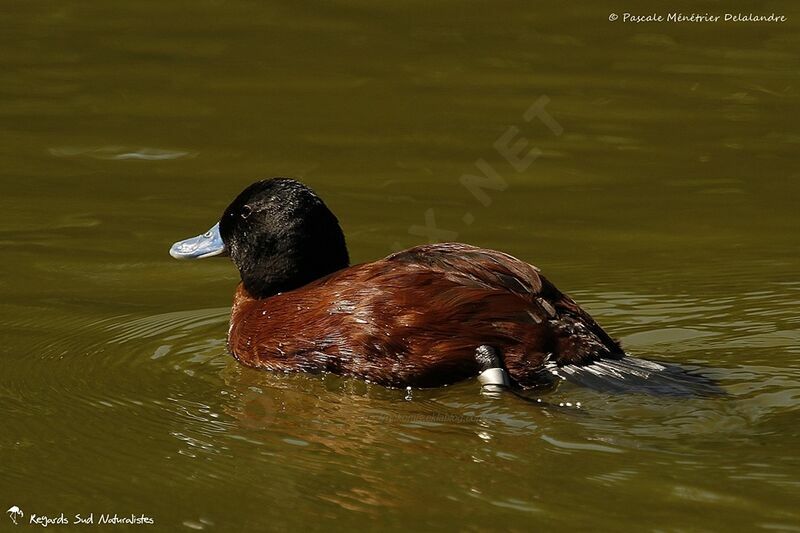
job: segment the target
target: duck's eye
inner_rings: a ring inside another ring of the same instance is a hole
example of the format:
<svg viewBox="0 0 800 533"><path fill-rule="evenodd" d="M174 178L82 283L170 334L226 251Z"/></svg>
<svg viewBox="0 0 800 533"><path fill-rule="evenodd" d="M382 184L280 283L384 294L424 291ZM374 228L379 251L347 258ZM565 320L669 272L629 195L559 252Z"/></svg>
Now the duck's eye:
<svg viewBox="0 0 800 533"><path fill-rule="evenodd" d="M252 207L248 205L245 205L242 209L240 214L243 219L247 218L251 215L252 211Z"/></svg>

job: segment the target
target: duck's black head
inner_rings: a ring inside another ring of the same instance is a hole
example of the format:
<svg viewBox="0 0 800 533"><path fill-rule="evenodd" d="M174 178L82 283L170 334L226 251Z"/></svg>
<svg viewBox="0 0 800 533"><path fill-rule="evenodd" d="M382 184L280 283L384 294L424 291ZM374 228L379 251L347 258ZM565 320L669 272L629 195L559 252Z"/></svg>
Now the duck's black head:
<svg viewBox="0 0 800 533"><path fill-rule="evenodd" d="M201 258L228 253L239 270L245 287L253 297L265 297L294 289L348 266L349 260L343 233L336 217L313 191L298 181L288 178L271 178L254 183L241 192L226 209L217 225L203 235L175 243L169 253L176 258Z"/></svg>

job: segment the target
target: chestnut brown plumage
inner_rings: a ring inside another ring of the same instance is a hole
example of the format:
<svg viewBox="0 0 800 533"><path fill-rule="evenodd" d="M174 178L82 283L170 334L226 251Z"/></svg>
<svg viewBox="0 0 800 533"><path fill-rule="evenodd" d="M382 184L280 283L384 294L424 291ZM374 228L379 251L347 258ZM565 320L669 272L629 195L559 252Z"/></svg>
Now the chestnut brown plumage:
<svg viewBox="0 0 800 533"><path fill-rule="evenodd" d="M242 284L237 290L231 316L228 348L240 362L249 366L281 371L328 372L356 376L385 385L430 387L452 383L475 375L480 371L474 356L476 347L485 343L498 349L512 378L521 386L539 385L553 379L545 370L546 363L583 365L603 357L621 358L621 348L587 314L529 265L506 254L461 244L442 244L417 247L375 262L349 267L295 290L264 298L253 298Z"/></svg>

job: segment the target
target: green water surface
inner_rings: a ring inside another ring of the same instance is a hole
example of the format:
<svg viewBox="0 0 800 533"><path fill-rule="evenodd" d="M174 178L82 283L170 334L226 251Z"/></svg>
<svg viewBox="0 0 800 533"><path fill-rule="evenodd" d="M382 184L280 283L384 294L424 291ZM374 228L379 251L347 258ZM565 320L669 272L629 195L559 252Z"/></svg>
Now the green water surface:
<svg viewBox="0 0 800 533"><path fill-rule="evenodd" d="M800 120L800 12L794 2L698 2L646 8L590 2L410 2L86 1L4 2L0 38L0 507L23 510L19 531L30 527L30 515L146 514L158 530L261 531L452 530L800 531L800 369L798 223ZM727 397L686 399L604 394L566 385L545 396L548 402L581 402L581 412L546 411L510 398L484 398L473 381L435 390L391 390L333 376L273 375L239 367L225 352L227 314L238 274L225 258L182 264L166 255L171 242L210 228L232 197L254 179L273 175L299 176L323 196L342 222L354 262L372 261L398 249L441 237L503 250L538 266L637 356L702 367L730 393ZM610 13L634 10L781 13L785 23L634 24L608 20ZM495 177L491 187L470 191L460 179L489 167ZM142 526L95 526L94 530L142 530ZM0 531L14 529L9 517L0 515Z"/></svg>

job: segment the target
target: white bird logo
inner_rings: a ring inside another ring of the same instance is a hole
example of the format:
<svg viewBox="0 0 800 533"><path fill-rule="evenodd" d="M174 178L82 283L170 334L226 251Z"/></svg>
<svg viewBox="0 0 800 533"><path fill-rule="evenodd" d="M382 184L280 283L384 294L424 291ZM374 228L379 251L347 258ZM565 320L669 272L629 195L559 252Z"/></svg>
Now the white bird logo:
<svg viewBox="0 0 800 533"><path fill-rule="evenodd" d="M20 517L24 517L24 513L23 512L19 507L15 505L8 509L7 512L14 523L16 526L17 524L17 518Z"/></svg>

